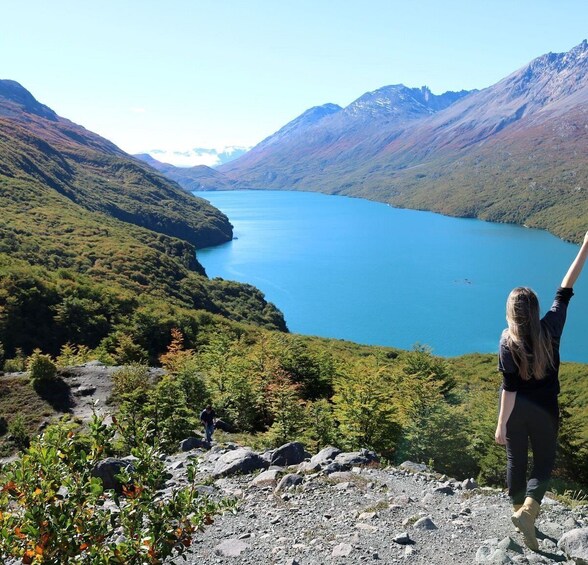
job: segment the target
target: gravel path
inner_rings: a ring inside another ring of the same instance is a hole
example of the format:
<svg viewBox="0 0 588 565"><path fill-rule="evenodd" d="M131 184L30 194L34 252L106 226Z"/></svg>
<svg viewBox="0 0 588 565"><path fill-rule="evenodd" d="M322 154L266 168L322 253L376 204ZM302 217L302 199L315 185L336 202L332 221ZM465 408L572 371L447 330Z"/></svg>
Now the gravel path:
<svg viewBox="0 0 588 565"><path fill-rule="evenodd" d="M510 521L511 508L507 497L498 490L477 488L428 472L414 472L399 468L354 467L352 471L338 472L328 475L320 473L305 475L300 484L288 489L276 490L274 482L253 486L254 474L217 479L208 490L218 496L232 496L238 500L236 511L217 517L215 523L197 536L186 562L194 564L263 564L312 565L322 563L362 563L366 562L440 565L482 563L543 563L566 562L567 558L555 545L562 534L574 528L588 526L588 508L573 511L551 499L545 499L539 521L541 552L536 554L521 546L523 537L515 532ZM211 466L207 459L209 455L197 451L172 458L174 466L183 458L200 456L201 476L209 476ZM283 474L295 472L297 467L282 470Z"/></svg>

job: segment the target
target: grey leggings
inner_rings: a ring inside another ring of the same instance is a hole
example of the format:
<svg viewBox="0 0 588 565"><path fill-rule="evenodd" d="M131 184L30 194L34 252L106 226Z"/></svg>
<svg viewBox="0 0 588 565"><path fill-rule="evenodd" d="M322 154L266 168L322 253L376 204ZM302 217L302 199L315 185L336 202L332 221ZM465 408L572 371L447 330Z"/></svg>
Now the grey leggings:
<svg viewBox="0 0 588 565"><path fill-rule="evenodd" d="M513 504L523 504L525 497L530 497L540 503L547 489L555 461L559 418L557 404L547 409L518 394L513 411L507 423L507 481L509 493ZM533 456L533 465L527 481L527 475L529 441Z"/></svg>

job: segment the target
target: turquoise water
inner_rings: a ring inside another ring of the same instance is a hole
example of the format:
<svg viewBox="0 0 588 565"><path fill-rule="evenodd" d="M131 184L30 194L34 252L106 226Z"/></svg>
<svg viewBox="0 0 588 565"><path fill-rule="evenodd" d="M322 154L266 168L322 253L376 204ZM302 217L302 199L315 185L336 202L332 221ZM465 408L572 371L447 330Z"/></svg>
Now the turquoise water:
<svg viewBox="0 0 588 565"><path fill-rule="evenodd" d="M530 286L538 292L544 310L549 308L555 291L578 248L542 231L469 219L450 218L431 213L397 209L365 200L303 192L259 191L195 192L227 214L234 226L235 239L227 244L199 251L198 257L209 275L253 284L283 311L290 330L298 333L346 339L361 343L410 348L417 342L427 344L438 354L450 356L471 352L496 352L500 333L505 325L504 303L510 290L516 286ZM585 346L588 336L588 268L576 286L562 343L562 359L588 362L588 350Z"/></svg>

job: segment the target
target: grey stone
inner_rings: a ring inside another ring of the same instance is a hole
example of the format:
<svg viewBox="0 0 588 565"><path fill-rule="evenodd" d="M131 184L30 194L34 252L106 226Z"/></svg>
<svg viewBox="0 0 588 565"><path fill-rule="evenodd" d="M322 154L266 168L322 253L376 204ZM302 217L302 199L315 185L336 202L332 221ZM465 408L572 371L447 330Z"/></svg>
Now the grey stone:
<svg viewBox="0 0 588 565"><path fill-rule="evenodd" d="M560 539L557 546L569 557L579 564L583 565L588 563L588 528L577 528L564 534Z"/></svg>
<svg viewBox="0 0 588 565"><path fill-rule="evenodd" d="M514 540L510 537L506 537L498 543L497 548L507 551L513 551L520 554L524 553L523 548Z"/></svg>
<svg viewBox="0 0 588 565"><path fill-rule="evenodd" d="M352 551L352 547L350 544L342 543L337 545L333 548L332 555L332 557L346 557L350 555Z"/></svg>
<svg viewBox="0 0 588 565"><path fill-rule="evenodd" d="M274 451L271 460L271 464L285 466L301 464L306 458L306 452L302 443L298 442L291 442L283 445Z"/></svg>
<svg viewBox="0 0 588 565"><path fill-rule="evenodd" d="M453 495L454 494L454 490L450 486L444 485L445 486L440 486L433 489L433 493L437 493L449 495Z"/></svg>
<svg viewBox="0 0 588 565"><path fill-rule="evenodd" d="M271 469L262 472L250 482L250 486L254 487L258 487L270 485L273 485L277 483L280 472L279 470L271 470Z"/></svg>
<svg viewBox="0 0 588 565"><path fill-rule="evenodd" d="M188 437L180 442L180 450L184 452L199 448L207 448L211 446L208 443L200 438L194 437Z"/></svg>
<svg viewBox="0 0 588 565"><path fill-rule="evenodd" d="M374 452L364 449L357 452L351 452L341 453L336 456L334 462L346 466L351 466L366 465L380 460Z"/></svg>
<svg viewBox="0 0 588 565"><path fill-rule="evenodd" d="M492 554L486 562L492 565L504 565L512 562L511 558L507 554L505 550L497 548Z"/></svg>
<svg viewBox="0 0 588 565"><path fill-rule="evenodd" d="M215 546L214 550L217 555L227 557L239 557L243 551L244 551L250 546L239 539L228 539Z"/></svg>
<svg viewBox="0 0 588 565"><path fill-rule="evenodd" d="M328 475L339 472L342 472L350 468L348 467L350 466L344 466L339 463L335 462L333 462L329 464L322 468L322 472L323 472Z"/></svg>
<svg viewBox="0 0 588 565"><path fill-rule="evenodd" d="M428 517L423 517L415 522L413 526L415 528L413 529L422 530L434 530L438 529L434 522Z"/></svg>
<svg viewBox="0 0 588 565"><path fill-rule="evenodd" d="M302 483L303 479L302 475L294 474L286 474L280 481L277 486L275 490L279 492L283 490L291 489L293 487Z"/></svg>
<svg viewBox="0 0 588 565"><path fill-rule="evenodd" d="M268 463L261 458L258 454L247 448L241 448L223 454L216 462L213 474L214 477L220 477L240 473L249 473L255 470L267 468Z"/></svg>
<svg viewBox="0 0 588 565"><path fill-rule="evenodd" d="M312 460L310 461L305 461L300 464L298 468L298 471L304 473L313 473L317 472L321 470L321 464L316 462L313 463Z"/></svg>
<svg viewBox="0 0 588 565"><path fill-rule="evenodd" d="M327 446L321 450L315 455L310 459L310 463L317 464L322 466L327 464L335 459L341 452L341 450L335 447L331 446Z"/></svg>
<svg viewBox="0 0 588 565"><path fill-rule="evenodd" d="M461 482L461 485L462 489L467 490L473 490L478 488L478 485L476 481L472 478L465 480Z"/></svg>
<svg viewBox="0 0 588 565"><path fill-rule="evenodd" d="M92 476L97 477L101 479L105 490L113 489L118 493L122 493L122 484L116 476L124 470L131 472L135 469L131 461L127 459L120 459L109 457L95 464L91 472Z"/></svg>
<svg viewBox="0 0 588 565"><path fill-rule="evenodd" d="M392 540L394 542L401 545L405 545L412 544L413 542L406 531L396 535Z"/></svg>
<svg viewBox="0 0 588 565"><path fill-rule="evenodd" d="M424 464L415 463L410 461L404 461L400 466L400 468L407 470L411 472L427 472L430 470L428 466Z"/></svg>

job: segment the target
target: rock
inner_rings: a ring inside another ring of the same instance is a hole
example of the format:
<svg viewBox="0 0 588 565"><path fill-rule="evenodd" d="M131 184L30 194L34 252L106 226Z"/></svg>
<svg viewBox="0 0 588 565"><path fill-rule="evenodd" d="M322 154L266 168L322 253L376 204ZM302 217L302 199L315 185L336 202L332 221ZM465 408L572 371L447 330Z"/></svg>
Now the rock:
<svg viewBox="0 0 588 565"><path fill-rule="evenodd" d="M198 448L207 448L211 446L208 443L200 438L194 437L188 437L180 442L180 450L184 452L192 450Z"/></svg>
<svg viewBox="0 0 588 565"><path fill-rule="evenodd" d="M327 446L320 451L310 459L310 463L319 465L323 466L334 460L341 452L341 450L335 447Z"/></svg>
<svg viewBox="0 0 588 565"><path fill-rule="evenodd" d="M215 425L215 429L217 429L226 432L230 432L232 431L232 427L226 422L220 419L217 419Z"/></svg>
<svg viewBox="0 0 588 565"><path fill-rule="evenodd" d="M430 470L427 465L423 464L420 464L409 461L404 461L400 466L400 468L416 473L421 472L427 472Z"/></svg>
<svg viewBox="0 0 588 565"><path fill-rule="evenodd" d="M343 472L348 469L348 467L336 462L333 462L322 468L322 472L323 472L328 475L330 475L334 473Z"/></svg>
<svg viewBox="0 0 588 565"><path fill-rule="evenodd" d="M416 521L413 525L414 529L421 530L434 530L438 529L437 527L432 520L428 517L424 517Z"/></svg>
<svg viewBox="0 0 588 565"><path fill-rule="evenodd" d="M306 452L302 443L298 442L291 442L283 445L274 451L271 460L271 464L285 466L301 464L306 458Z"/></svg>
<svg viewBox="0 0 588 565"><path fill-rule="evenodd" d="M472 478L471 478L463 481L462 480L461 486L463 490L473 490L478 488L478 485L476 481Z"/></svg>
<svg viewBox="0 0 588 565"><path fill-rule="evenodd" d="M334 462L344 466L368 465L367 464L380 461L378 457L374 452L364 449L363 449L358 452L353 452L341 453L336 456Z"/></svg>
<svg viewBox="0 0 588 565"><path fill-rule="evenodd" d="M298 468L298 471L304 473L313 473L317 472L321 470L321 465L320 463L312 462L312 460L310 461L305 461L300 464Z"/></svg>
<svg viewBox="0 0 588 565"><path fill-rule="evenodd" d="M510 537L506 537L498 543L497 548L507 551L513 551L517 553L523 554L524 552L522 547L514 540Z"/></svg>
<svg viewBox="0 0 588 565"><path fill-rule="evenodd" d="M377 513L375 512L363 512L358 516L358 520L371 520L377 516Z"/></svg>
<svg viewBox="0 0 588 565"><path fill-rule="evenodd" d="M406 506L415 501L409 496L405 494L403 494L390 498L390 504L391 504L399 506Z"/></svg>
<svg viewBox="0 0 588 565"><path fill-rule="evenodd" d="M338 545L337 545L333 548L332 555L332 557L346 557L350 555L352 551L352 547L350 544L342 543Z"/></svg>
<svg viewBox="0 0 588 565"><path fill-rule="evenodd" d="M406 532L402 532L404 533L397 534L392 540L394 542L401 545L405 545L412 544L414 543L409 536L410 535Z"/></svg>
<svg viewBox="0 0 588 565"><path fill-rule="evenodd" d="M560 539L557 545L566 555L577 563L582 565L588 562L588 528L577 528L564 534Z"/></svg>
<svg viewBox="0 0 588 565"><path fill-rule="evenodd" d="M454 490L450 486L444 485L445 486L440 486L433 489L433 493L437 493L449 495L453 495L454 494Z"/></svg>
<svg viewBox="0 0 588 565"><path fill-rule="evenodd" d="M92 386L81 386L76 390L74 391L74 395L77 396L88 396L92 395L96 392L97 388L98 387Z"/></svg>
<svg viewBox="0 0 588 565"><path fill-rule="evenodd" d="M247 448L240 448L223 454L216 462L213 474L214 478L239 473L249 473L255 470L267 468L268 463L261 458L258 454Z"/></svg>
<svg viewBox="0 0 588 565"><path fill-rule="evenodd" d="M260 487L269 485L273 485L277 483L280 472L279 470L266 470L261 473L250 482L250 487Z"/></svg>
<svg viewBox="0 0 588 565"><path fill-rule="evenodd" d="M279 492L283 490L287 490L293 487L302 483L303 479L302 475L294 474L287 474L281 479L276 488L276 492Z"/></svg>
<svg viewBox="0 0 588 565"><path fill-rule="evenodd" d="M243 551L244 551L250 546L239 539L227 539L222 542L216 546L214 548L215 553L220 556L229 557L239 557Z"/></svg>
<svg viewBox="0 0 588 565"><path fill-rule="evenodd" d="M91 472L92 476L100 478L102 481L104 490L114 489L119 495L122 491L122 484L116 476L124 470L131 472L135 469L132 462L127 459L120 459L109 457L95 464Z"/></svg>

